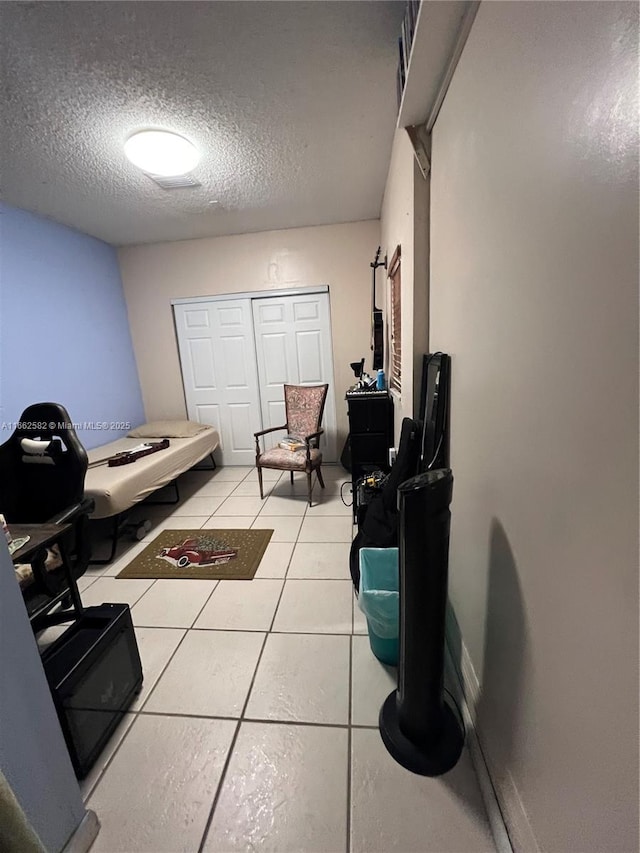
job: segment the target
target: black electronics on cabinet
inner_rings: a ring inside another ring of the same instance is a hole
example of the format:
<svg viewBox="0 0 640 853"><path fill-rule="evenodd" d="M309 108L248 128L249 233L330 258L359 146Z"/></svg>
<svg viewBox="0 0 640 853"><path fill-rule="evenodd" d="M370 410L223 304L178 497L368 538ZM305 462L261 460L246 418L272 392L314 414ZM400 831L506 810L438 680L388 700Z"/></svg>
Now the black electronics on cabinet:
<svg viewBox="0 0 640 853"><path fill-rule="evenodd" d="M42 654L42 661L75 772L78 778L84 778L142 686L142 669L129 606L124 604L104 604L97 607L86 608L82 617L77 621Z"/></svg>
<svg viewBox="0 0 640 853"><path fill-rule="evenodd" d="M400 627L398 689L388 696L380 710L379 727L386 748L398 763L414 773L429 776L437 776L451 769L459 760L464 740L464 730L444 698L444 645L447 592L450 515L449 507L452 495L453 477L450 469L441 469L420 474L402 483L398 490L400 517L399 547L400 589Z"/></svg>
<svg viewBox="0 0 640 853"><path fill-rule="evenodd" d="M365 391L361 392L348 392L346 396L348 408L353 502L353 518L357 519L357 482L366 474L374 470L381 470L385 472L389 471L389 448L393 446L394 424L393 401L388 391Z"/></svg>

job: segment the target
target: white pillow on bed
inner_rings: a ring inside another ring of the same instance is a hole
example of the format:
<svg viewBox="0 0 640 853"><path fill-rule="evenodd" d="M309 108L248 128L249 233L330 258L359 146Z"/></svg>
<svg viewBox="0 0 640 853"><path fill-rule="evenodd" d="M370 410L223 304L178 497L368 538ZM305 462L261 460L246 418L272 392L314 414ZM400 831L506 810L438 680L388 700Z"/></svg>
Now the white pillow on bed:
<svg viewBox="0 0 640 853"><path fill-rule="evenodd" d="M187 420L162 420L143 424L135 428L128 433L128 437L135 438L190 438L211 427L207 425Z"/></svg>

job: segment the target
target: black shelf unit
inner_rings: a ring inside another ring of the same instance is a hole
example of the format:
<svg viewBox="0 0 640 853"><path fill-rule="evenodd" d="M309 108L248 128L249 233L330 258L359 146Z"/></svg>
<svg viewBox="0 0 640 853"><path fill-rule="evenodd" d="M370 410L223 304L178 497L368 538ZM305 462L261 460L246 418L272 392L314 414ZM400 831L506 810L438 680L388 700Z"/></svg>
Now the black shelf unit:
<svg viewBox="0 0 640 853"><path fill-rule="evenodd" d="M394 428L393 399L388 391L368 391L366 392L348 392L346 396L349 420L353 503L353 519L357 521L358 502L356 484L365 474L375 470L389 471L388 450L393 446Z"/></svg>

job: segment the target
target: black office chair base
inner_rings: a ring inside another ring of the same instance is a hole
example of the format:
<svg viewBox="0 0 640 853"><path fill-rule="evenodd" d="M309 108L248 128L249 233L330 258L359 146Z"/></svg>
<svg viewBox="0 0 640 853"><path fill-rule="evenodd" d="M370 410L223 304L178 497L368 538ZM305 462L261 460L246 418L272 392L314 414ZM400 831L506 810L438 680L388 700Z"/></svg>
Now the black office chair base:
<svg viewBox="0 0 640 853"><path fill-rule="evenodd" d="M444 702L444 725L440 737L427 748L416 745L405 736L400 728L398 714L397 693L395 689L387 698L380 710L379 721L380 733L385 746L393 758L402 766L411 772L420 775L432 777L441 775L452 769L460 758L464 742L464 732L457 718L448 704Z"/></svg>

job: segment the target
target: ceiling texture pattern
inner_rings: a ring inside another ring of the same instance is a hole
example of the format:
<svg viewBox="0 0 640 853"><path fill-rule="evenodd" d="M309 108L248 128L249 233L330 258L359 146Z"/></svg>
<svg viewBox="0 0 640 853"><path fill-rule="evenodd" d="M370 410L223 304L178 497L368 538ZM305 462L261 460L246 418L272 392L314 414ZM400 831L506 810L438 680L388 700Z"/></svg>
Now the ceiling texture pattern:
<svg viewBox="0 0 640 853"><path fill-rule="evenodd" d="M395 69L403 2L189 2L138 2L0 2L2 89L0 139L2 200L36 212L117 245L164 241L378 218L396 121ZM201 187L164 191L126 160L122 143L134 131L148 128L172 129L192 140L204 155L193 174Z"/></svg>

